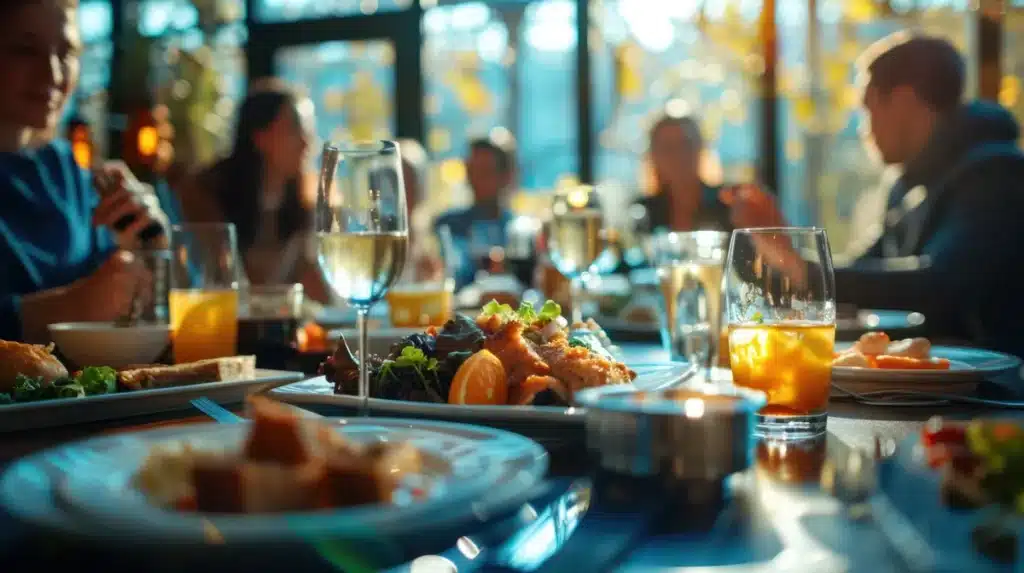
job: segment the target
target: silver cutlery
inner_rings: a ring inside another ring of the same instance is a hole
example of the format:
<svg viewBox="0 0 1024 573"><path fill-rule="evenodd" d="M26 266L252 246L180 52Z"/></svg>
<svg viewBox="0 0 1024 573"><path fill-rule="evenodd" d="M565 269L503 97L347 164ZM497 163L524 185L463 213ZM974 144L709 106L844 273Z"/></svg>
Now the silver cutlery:
<svg viewBox="0 0 1024 573"><path fill-rule="evenodd" d="M991 399L937 392L902 389L882 390L863 392L856 392L832 382L832 388L849 398L867 405L894 406L928 406L950 404L958 404L975 405L1009 409L1024 409L1024 401L1018 401Z"/></svg>

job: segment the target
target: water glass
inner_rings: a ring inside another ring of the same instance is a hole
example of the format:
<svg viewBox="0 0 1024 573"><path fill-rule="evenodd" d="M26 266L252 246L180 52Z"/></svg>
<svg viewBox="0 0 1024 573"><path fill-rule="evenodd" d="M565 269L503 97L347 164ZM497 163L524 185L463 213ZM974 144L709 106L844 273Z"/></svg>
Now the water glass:
<svg viewBox="0 0 1024 573"><path fill-rule="evenodd" d="M683 361L710 368L717 360L722 322L721 292L723 271L729 238L728 234L716 231L665 232L652 239L652 257L655 263L662 297L662 316L661 333L663 344L669 352L672 360Z"/></svg>

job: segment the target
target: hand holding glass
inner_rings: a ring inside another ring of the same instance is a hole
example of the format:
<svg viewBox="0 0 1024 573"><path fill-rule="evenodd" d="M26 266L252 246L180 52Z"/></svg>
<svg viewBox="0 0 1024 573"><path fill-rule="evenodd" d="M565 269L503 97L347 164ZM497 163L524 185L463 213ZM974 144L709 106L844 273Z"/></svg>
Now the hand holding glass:
<svg viewBox="0 0 1024 573"><path fill-rule="evenodd" d="M728 316L730 361L734 384L763 391L767 394L767 406L760 412L758 430L763 436L804 437L825 432L835 334L835 289L830 249L824 230L813 228L763 228L736 230L732 235L726 269L726 311Z"/></svg>
<svg viewBox="0 0 1024 573"><path fill-rule="evenodd" d="M401 275L405 262L408 243L408 227L405 191L398 144L389 141L355 143L344 147L328 143L324 145L318 187L316 222L319 265L334 293L357 310L360 371L359 394L365 408L369 395L369 383L367 367L367 314L372 305L383 297Z"/></svg>

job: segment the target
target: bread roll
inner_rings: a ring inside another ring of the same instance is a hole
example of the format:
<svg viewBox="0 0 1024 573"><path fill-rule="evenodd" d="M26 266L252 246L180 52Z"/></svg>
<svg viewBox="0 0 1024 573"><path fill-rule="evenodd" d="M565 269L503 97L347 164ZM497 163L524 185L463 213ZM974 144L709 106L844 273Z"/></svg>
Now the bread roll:
<svg viewBox="0 0 1024 573"><path fill-rule="evenodd" d="M45 383L49 383L69 375L64 365L52 354L52 346L43 346L0 340L0 392L5 393L11 392L19 374L31 377L42 377Z"/></svg>

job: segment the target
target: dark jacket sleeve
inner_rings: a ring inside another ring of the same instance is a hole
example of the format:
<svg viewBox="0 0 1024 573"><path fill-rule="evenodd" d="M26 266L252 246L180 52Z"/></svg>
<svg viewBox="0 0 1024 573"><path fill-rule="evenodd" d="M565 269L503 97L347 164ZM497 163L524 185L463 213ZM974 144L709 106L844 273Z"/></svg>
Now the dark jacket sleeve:
<svg viewBox="0 0 1024 573"><path fill-rule="evenodd" d="M1020 157L984 162L963 175L942 199L941 213L916 260L888 260L864 257L850 267L835 270L837 299L865 308L892 308L921 311L928 317L963 315L986 297L1000 298L1000 294L1016 282L1013 277L1020 274L1024 249L1024 170Z"/></svg>

